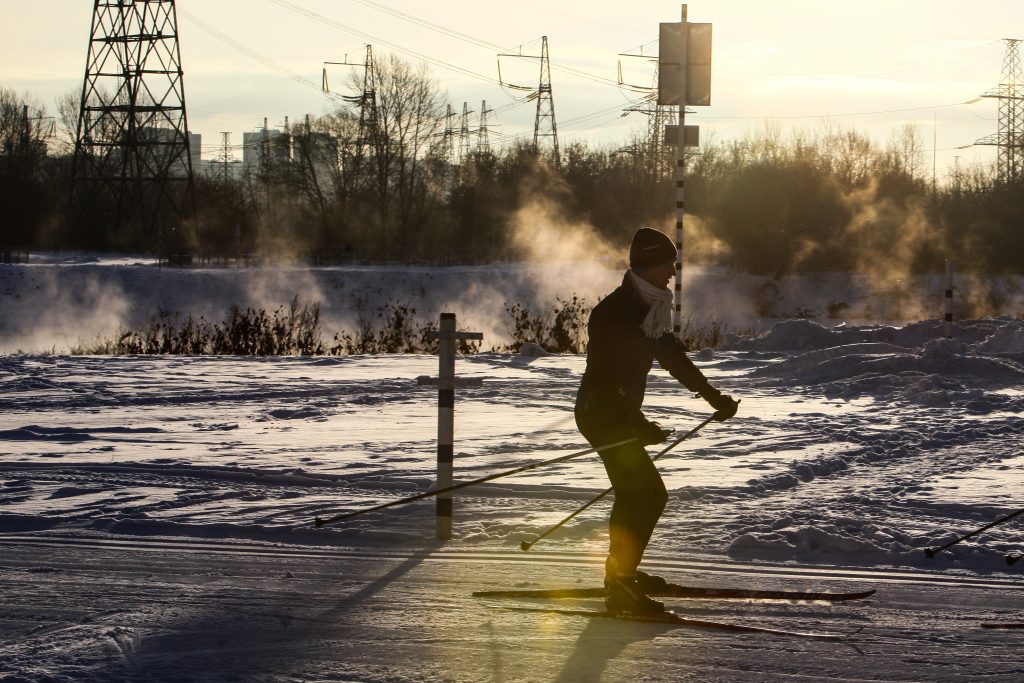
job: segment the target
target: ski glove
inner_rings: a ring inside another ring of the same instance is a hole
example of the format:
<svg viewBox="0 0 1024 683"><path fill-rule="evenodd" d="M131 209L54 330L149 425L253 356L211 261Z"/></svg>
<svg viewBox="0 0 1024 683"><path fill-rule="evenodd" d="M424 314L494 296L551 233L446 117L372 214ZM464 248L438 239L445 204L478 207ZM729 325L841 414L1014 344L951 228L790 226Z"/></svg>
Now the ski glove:
<svg viewBox="0 0 1024 683"><path fill-rule="evenodd" d="M664 442L672 432L672 430L663 429L658 423L645 420L639 424L635 430L636 437L641 446L645 446L657 444Z"/></svg>
<svg viewBox="0 0 1024 683"><path fill-rule="evenodd" d="M732 398L731 396L723 394L719 391L709 387L706 391L701 392L700 396L706 400L716 411L712 418L717 421L724 421L734 416L738 409L739 401Z"/></svg>

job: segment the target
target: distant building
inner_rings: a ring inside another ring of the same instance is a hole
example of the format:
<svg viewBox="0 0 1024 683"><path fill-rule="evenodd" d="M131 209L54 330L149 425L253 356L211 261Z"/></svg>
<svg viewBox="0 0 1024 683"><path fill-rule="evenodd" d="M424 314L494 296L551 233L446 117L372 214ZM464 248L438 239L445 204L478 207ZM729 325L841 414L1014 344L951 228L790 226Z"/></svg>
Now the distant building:
<svg viewBox="0 0 1024 683"><path fill-rule="evenodd" d="M188 134L190 155L192 165L193 173L196 174L200 173L202 169L202 161L201 157L202 145L202 135L198 133L194 133L190 131Z"/></svg>
<svg viewBox="0 0 1024 683"><path fill-rule="evenodd" d="M326 179L330 177L331 172L336 171L339 161L339 146L336 138L328 134L316 132L296 134L293 139L293 163L302 166L303 173L314 173L318 178Z"/></svg>
<svg viewBox="0 0 1024 683"><path fill-rule="evenodd" d="M307 125L290 130L286 124L285 130L268 128L266 118L263 128L243 133L241 160L231 159L225 162L224 153L220 152L214 158L202 159L202 134L189 133L190 151L194 172L210 178L240 180L246 175L301 166L301 173L312 173L324 180L330 177L330 173L336 172L339 161L339 146L336 137L324 133L308 131L308 117Z"/></svg>
<svg viewBox="0 0 1024 683"><path fill-rule="evenodd" d="M267 128L264 118L264 127L260 130L243 133L243 167L246 172L258 172L270 170L286 165L291 159L291 137L290 132Z"/></svg>

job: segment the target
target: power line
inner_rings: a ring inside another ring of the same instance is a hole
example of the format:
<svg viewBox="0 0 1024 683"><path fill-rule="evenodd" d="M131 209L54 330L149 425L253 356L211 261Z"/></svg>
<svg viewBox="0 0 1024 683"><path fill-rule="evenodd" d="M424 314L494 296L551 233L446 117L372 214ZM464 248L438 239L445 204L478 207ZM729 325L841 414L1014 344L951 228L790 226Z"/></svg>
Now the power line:
<svg viewBox="0 0 1024 683"><path fill-rule="evenodd" d="M648 35L650 35L650 31L631 29L625 27L619 24L615 25L597 21L591 19L553 10L550 6L544 7L538 6L515 0L509 0L516 4L526 7L530 9L560 16L571 19L577 22L583 22L606 27L614 28L621 31L626 31Z"/></svg>
<svg viewBox="0 0 1024 683"><path fill-rule="evenodd" d="M258 52L244 45L185 10L179 9L179 13L205 32L258 62L300 84L312 88L333 99L338 99L330 93L323 93L320 85L275 62Z"/></svg>
<svg viewBox="0 0 1024 683"><path fill-rule="evenodd" d="M322 93L322 86L281 65L239 42L190 13L179 9L180 13L194 24L214 37L271 69L302 85L315 89ZM489 113L495 115L507 112L533 100L532 95L516 99L500 107L492 109ZM615 107L602 109L598 111L568 120L562 125L572 125L606 113L611 109L619 109L617 104ZM290 5L289 0L269 0L277 4ZM333 94L323 93L338 101L344 98ZM299 12L306 14L301 8L289 8ZM479 77L490 82L495 81L484 76ZM234 149L241 149L241 146L233 146ZM502 133L495 133L501 138ZM325 18L328 23L333 22Z"/></svg>
<svg viewBox="0 0 1024 683"><path fill-rule="evenodd" d="M744 115L726 116L706 115L702 117L707 120L736 119L795 119L818 118L835 118L909 112L961 106L973 104L979 102L981 98L975 98L970 100L962 102L897 109L860 112L792 115Z"/></svg>
<svg viewBox="0 0 1024 683"><path fill-rule="evenodd" d="M428 63L492 84L497 83L496 79L424 54L407 48L364 32L308 9L288 0L268 0L270 2L347 33L358 36L371 43L383 45L397 52L409 55Z"/></svg>
<svg viewBox="0 0 1024 683"><path fill-rule="evenodd" d="M290 0L270 0L270 1L332 27L369 39L373 42L385 45L397 51L415 56L425 61L494 83L494 79L446 62L377 38L308 9ZM353 0L414 24L443 34L461 41L487 49L501 52L506 51L504 47L399 10L393 9L372 0ZM575 68L555 63L550 63L553 69L601 84L618 86L617 81Z"/></svg>
<svg viewBox="0 0 1024 683"><path fill-rule="evenodd" d="M442 25L437 24L408 13L389 7L373 0L353 0L353 1L375 9L428 29L443 33L459 40L490 50L503 50L503 47L487 41Z"/></svg>

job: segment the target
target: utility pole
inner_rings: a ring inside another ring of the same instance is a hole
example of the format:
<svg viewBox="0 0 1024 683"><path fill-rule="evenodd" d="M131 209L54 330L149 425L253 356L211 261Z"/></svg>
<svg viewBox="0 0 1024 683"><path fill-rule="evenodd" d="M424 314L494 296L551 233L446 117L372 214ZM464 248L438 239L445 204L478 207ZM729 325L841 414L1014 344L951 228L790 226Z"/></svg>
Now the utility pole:
<svg viewBox="0 0 1024 683"><path fill-rule="evenodd" d="M136 246L155 246L159 252L164 250L163 238L167 220L173 232L188 212L195 216L194 178L190 150L175 0L95 0L79 112L72 175L72 194L80 230L87 225L94 230L113 228L113 241ZM171 249L188 249L188 241L181 234L172 240Z"/></svg>
<svg viewBox="0 0 1024 683"><path fill-rule="evenodd" d="M446 160L451 166L455 165L457 161L455 142L455 130L453 122L457 115L453 109L452 105L448 102L445 118L445 127L443 135L443 149Z"/></svg>
<svg viewBox="0 0 1024 683"><path fill-rule="evenodd" d="M468 109L468 103L464 101L460 122L460 126L458 152L458 157L460 165L465 165L468 161L472 147L471 140L471 131L469 123L469 115L474 112Z"/></svg>
<svg viewBox="0 0 1024 683"><path fill-rule="evenodd" d="M363 166L367 147L371 145L376 132L378 117L376 102L376 84L372 47L369 43L365 48L364 62L349 62L347 53L341 62L328 61L323 63L322 91L330 93L327 71L327 65L337 65L363 68L362 91L355 96L341 96L344 101L359 106L359 120L356 138L352 146L354 148L350 154L348 144L344 145L341 150L342 180L345 194L350 193L357 184L363 182Z"/></svg>
<svg viewBox="0 0 1024 683"><path fill-rule="evenodd" d="M533 142L533 150L536 155L540 156L545 140L554 164L559 167L560 160L556 121L554 109L547 36L542 36L541 55L524 55L520 46L518 53L498 53L498 77L503 87L530 92L526 99L537 101ZM516 85L504 82L502 78L500 60L502 56L540 60L540 76L536 91L526 86Z"/></svg>
<svg viewBox="0 0 1024 683"><path fill-rule="evenodd" d="M356 173L360 172L366 148L371 147L377 135L379 127L376 92L376 74L373 59L372 46L367 44L364 65L363 91L358 100L360 111L355 169Z"/></svg>
<svg viewBox="0 0 1024 683"><path fill-rule="evenodd" d="M1007 38L1000 82L996 89L981 96L998 100L998 128L995 134L978 140L975 144L997 146L997 177L1000 182L1009 184L1024 181L1024 71L1022 71L1019 49L1020 40Z"/></svg>
<svg viewBox="0 0 1024 683"><path fill-rule="evenodd" d="M457 115L450 102L446 106L445 125L442 140L442 152L446 168L445 173L448 194L452 192L456 186L457 182L457 172L456 168L457 162L455 139L456 134L455 131L454 121Z"/></svg>
<svg viewBox="0 0 1024 683"><path fill-rule="evenodd" d="M534 135L534 151L539 154L542 146L541 139L548 139L551 156L556 167L560 166L560 157L550 72L550 65L547 36L543 36L540 60L540 76L537 94L537 102Z"/></svg>
<svg viewBox="0 0 1024 683"><path fill-rule="evenodd" d="M352 168L344 171L351 171L352 175L358 177L361 172L367 146L371 146L376 132L378 120L375 71L374 67L372 45L366 45L364 62L349 62L346 54L345 60L340 62L329 61L323 62L322 90L326 93L330 93L327 70L327 65L353 66L363 68L362 90L360 94L353 96L343 96L342 99L359 107L359 119L357 137L355 141Z"/></svg>
<svg viewBox="0 0 1024 683"><path fill-rule="evenodd" d="M485 154L490 152L488 116L493 110L487 108L487 103L484 99L481 104L481 108L479 118L479 126L477 132L478 136L477 143L477 150L478 154Z"/></svg>
<svg viewBox="0 0 1024 683"><path fill-rule="evenodd" d="M673 319L673 329L677 338L681 333L682 272L685 205L685 152L687 144L685 117L687 105L706 106L710 104L711 48L711 24L698 24L687 22L687 6L683 3L681 11L681 22L660 24L659 33L658 105L674 105L678 107L676 178L676 245L677 253Z"/></svg>
<svg viewBox="0 0 1024 683"><path fill-rule="evenodd" d="M229 164L231 159L230 142L230 132L221 132L221 160L223 164L223 182L226 188L228 183L229 169Z"/></svg>
<svg viewBox="0 0 1024 683"><path fill-rule="evenodd" d="M642 102L625 108L623 114L638 113L648 116L643 153L637 161L644 178L659 180L670 177L674 171L675 165L667 159L667 147L675 145L678 135L676 131L677 119L677 106L658 104L658 82L660 65L656 57L640 54L619 53L619 57L640 58L654 63L655 69L652 85L648 86L627 83L623 77L621 59L619 63L618 85L646 95ZM687 132L687 146L696 146L698 133L694 125Z"/></svg>

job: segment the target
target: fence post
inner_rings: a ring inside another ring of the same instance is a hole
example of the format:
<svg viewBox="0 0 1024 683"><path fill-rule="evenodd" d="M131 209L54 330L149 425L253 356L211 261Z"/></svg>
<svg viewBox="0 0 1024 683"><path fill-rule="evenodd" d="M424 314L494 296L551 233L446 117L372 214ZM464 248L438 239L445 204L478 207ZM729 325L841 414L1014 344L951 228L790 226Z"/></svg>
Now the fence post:
<svg viewBox="0 0 1024 683"><path fill-rule="evenodd" d="M953 266L950 260L945 259L945 284L944 307L945 335L947 339L952 338L952 329L953 315L952 311L953 289Z"/></svg>
<svg viewBox="0 0 1024 683"><path fill-rule="evenodd" d="M438 388L437 489L453 486L454 452L454 403L456 386L480 386L483 382L480 378L455 379L455 361L457 340L481 340L484 336L479 332L456 332L456 317L454 313L441 313L438 333L430 336L438 338L439 373L437 379L419 378L420 384L436 384ZM437 537L442 540L451 539L453 511L453 498L451 492L436 496Z"/></svg>

